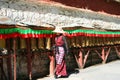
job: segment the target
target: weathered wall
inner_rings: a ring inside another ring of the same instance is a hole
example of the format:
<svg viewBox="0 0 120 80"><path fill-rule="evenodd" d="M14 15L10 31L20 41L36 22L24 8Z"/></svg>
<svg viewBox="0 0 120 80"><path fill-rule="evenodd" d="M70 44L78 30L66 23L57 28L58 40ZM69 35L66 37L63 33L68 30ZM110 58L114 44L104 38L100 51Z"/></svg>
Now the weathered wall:
<svg viewBox="0 0 120 80"><path fill-rule="evenodd" d="M49 75L49 61L50 61L46 52L45 50L44 52L38 51L34 51L32 54L32 78L35 79L38 77L43 77L47 75ZM28 78L27 69L27 61L26 52L21 50L18 54L17 52L17 65L16 63L17 67L17 80L26 80ZM67 70L69 71L74 70L77 66L77 65L74 58L73 54L70 54L66 56ZM7 64L6 60L8 59L4 59L4 70L7 77L8 77L7 72L7 67L6 62ZM12 67L13 65L13 63L12 61ZM13 71L13 67L12 68L12 72ZM12 75L13 75L13 72L12 73L11 71ZM1 75L0 78L1 80ZM11 60L13 61L13 59Z"/></svg>
<svg viewBox="0 0 120 80"><path fill-rule="evenodd" d="M32 77L35 77L40 76L38 77L44 76L49 74L49 59L47 55L47 53L42 52L44 53L39 52L35 52L33 53L32 54ZM22 52L20 52L17 57L17 73L18 77L17 75L18 80L22 80L22 77L24 80L27 76L28 78L27 71L27 62L26 53L24 52L20 53Z"/></svg>

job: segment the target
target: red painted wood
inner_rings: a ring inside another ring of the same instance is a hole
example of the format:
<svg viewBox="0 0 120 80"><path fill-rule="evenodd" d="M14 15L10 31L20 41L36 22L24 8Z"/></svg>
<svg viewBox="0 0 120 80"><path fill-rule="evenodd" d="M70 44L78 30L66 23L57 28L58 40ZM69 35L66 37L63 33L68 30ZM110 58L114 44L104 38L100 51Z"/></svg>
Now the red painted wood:
<svg viewBox="0 0 120 80"><path fill-rule="evenodd" d="M102 54L102 56L101 56L103 61L105 60L105 51L103 46L102 51L101 55Z"/></svg>
<svg viewBox="0 0 120 80"><path fill-rule="evenodd" d="M13 60L14 66L14 80L16 80L17 76L16 78L16 39L13 39L13 48L14 52L13 57L14 62Z"/></svg>
<svg viewBox="0 0 120 80"><path fill-rule="evenodd" d="M115 46L104 46L102 47L98 47L96 48L97 47L85 48L80 48L79 54L77 55L73 54L75 55L75 58L77 62L79 68L84 68L88 57L91 50L94 50L102 60L102 63L106 63L107 60L110 53L111 48ZM100 52L97 51L98 48L102 49L102 51ZM84 54L86 55L84 55L83 51L84 53L87 49L87 53ZM117 52L119 52L118 49ZM74 53L76 53L75 50ZM116 47L116 49L117 49L117 48ZM78 57L77 58L77 56L78 56Z"/></svg>
<svg viewBox="0 0 120 80"><path fill-rule="evenodd" d="M49 76L53 76L54 75L55 65L55 57L53 55L49 55L50 62L49 71Z"/></svg>
<svg viewBox="0 0 120 80"><path fill-rule="evenodd" d="M102 60L101 52L100 54L97 50L94 50L98 55Z"/></svg>
<svg viewBox="0 0 120 80"><path fill-rule="evenodd" d="M79 8L87 9L92 10L98 12L104 12L110 14L116 15L120 15L120 3L116 2L112 0L107 1L109 0L41 0L44 1L49 2L55 4L54 2L57 2L65 5L68 6ZM42 1L40 0L35 0L38 1Z"/></svg>
<svg viewBox="0 0 120 80"><path fill-rule="evenodd" d="M110 46L106 52L105 59L104 61L105 63L108 58L108 56L110 53L111 48Z"/></svg>
<svg viewBox="0 0 120 80"><path fill-rule="evenodd" d="M31 50L30 39L31 38L27 38L26 40L27 50L27 66L28 72L29 80L32 80L32 64L31 53L30 48Z"/></svg>
<svg viewBox="0 0 120 80"><path fill-rule="evenodd" d="M84 57L84 61L83 66L84 67L86 62L89 55L90 50L89 49Z"/></svg>
<svg viewBox="0 0 120 80"><path fill-rule="evenodd" d="M78 59L80 67L83 68L83 54L81 50L79 53L79 58Z"/></svg>
<svg viewBox="0 0 120 80"><path fill-rule="evenodd" d="M101 58L104 64L106 61L110 53L110 51L112 46L109 46L106 52L105 49L106 47L101 47L102 48L102 52L100 53L97 50L94 51L98 54L98 55ZM101 54L101 55L100 55Z"/></svg>

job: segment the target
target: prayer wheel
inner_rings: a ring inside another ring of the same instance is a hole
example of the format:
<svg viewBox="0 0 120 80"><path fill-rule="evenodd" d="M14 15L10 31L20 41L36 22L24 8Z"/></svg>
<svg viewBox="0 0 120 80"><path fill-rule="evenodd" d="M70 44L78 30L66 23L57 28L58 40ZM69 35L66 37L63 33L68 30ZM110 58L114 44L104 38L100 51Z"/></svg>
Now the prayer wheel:
<svg viewBox="0 0 120 80"><path fill-rule="evenodd" d="M26 48L26 40L24 38L20 38L20 44L21 42L20 47L21 49Z"/></svg>
<svg viewBox="0 0 120 80"><path fill-rule="evenodd" d="M120 38L118 38L118 42L120 45Z"/></svg>
<svg viewBox="0 0 120 80"><path fill-rule="evenodd" d="M71 45L72 47L76 47L75 41L75 37L72 37L71 40Z"/></svg>
<svg viewBox="0 0 120 80"><path fill-rule="evenodd" d="M66 37L67 44L70 49L71 46L71 38Z"/></svg>
<svg viewBox="0 0 120 80"><path fill-rule="evenodd" d="M91 37L87 38L89 39L89 43L88 41L89 45L87 46L92 46L92 38ZM86 41L86 38L85 39ZM86 45L86 42L85 43Z"/></svg>
<svg viewBox="0 0 120 80"><path fill-rule="evenodd" d="M31 38L31 49L37 49L37 44L36 46L37 42L36 44L36 38Z"/></svg>
<svg viewBox="0 0 120 80"><path fill-rule="evenodd" d="M39 38L38 41L38 48L40 49L44 49L45 47L44 42L44 38Z"/></svg>
<svg viewBox="0 0 120 80"><path fill-rule="evenodd" d="M46 49L50 50L51 46L51 38L46 38Z"/></svg>
<svg viewBox="0 0 120 80"><path fill-rule="evenodd" d="M5 48L6 47L5 44L5 39L0 39L0 48Z"/></svg>
<svg viewBox="0 0 120 80"><path fill-rule="evenodd" d="M118 38L118 44L120 44L120 38Z"/></svg>
<svg viewBox="0 0 120 80"><path fill-rule="evenodd" d="M86 37L85 40L85 46L90 46L90 44L89 37Z"/></svg>
<svg viewBox="0 0 120 80"><path fill-rule="evenodd" d="M80 38L83 38L81 39L82 45L82 47L85 47L85 37L84 36Z"/></svg>
<svg viewBox="0 0 120 80"><path fill-rule="evenodd" d="M81 42L80 37L79 35L77 38L76 36L76 47L81 47L80 42Z"/></svg>

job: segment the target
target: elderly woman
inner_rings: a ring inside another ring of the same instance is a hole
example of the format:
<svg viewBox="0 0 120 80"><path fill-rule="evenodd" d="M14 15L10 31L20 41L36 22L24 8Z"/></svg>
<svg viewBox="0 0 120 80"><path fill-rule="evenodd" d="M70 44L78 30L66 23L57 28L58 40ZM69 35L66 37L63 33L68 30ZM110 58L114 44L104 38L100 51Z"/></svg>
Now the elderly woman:
<svg viewBox="0 0 120 80"><path fill-rule="evenodd" d="M56 70L55 68L56 72L56 78L62 77L63 76L67 76L66 66L65 59L65 53L68 53L68 49L66 40L63 34L64 33L66 32L61 29L63 28L56 28L53 32L57 33L56 34L55 41L55 51L56 65Z"/></svg>

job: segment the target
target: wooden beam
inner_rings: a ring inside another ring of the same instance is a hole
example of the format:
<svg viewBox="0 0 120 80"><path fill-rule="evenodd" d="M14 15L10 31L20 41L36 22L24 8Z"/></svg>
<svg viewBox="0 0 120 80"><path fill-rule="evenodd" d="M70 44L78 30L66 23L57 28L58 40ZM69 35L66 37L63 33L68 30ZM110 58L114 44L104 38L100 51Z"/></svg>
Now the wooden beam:
<svg viewBox="0 0 120 80"><path fill-rule="evenodd" d="M88 49L86 54L84 56L83 53L84 49L80 49L79 53L78 54L74 54L76 62L77 62L77 64L80 69L83 69L86 63L87 59L89 55L90 49ZM73 52L76 53L76 51Z"/></svg>
<svg viewBox="0 0 120 80"><path fill-rule="evenodd" d="M83 67L84 67L86 62L89 55L90 50L88 50L84 57Z"/></svg>
<svg viewBox="0 0 120 80"><path fill-rule="evenodd" d="M30 38L28 38L26 39L27 51L27 66L28 72L29 80L32 80L32 64L31 53L31 49Z"/></svg>
<svg viewBox="0 0 120 80"><path fill-rule="evenodd" d="M80 67L81 68L83 68L83 54L81 50L80 50L78 59Z"/></svg>
<svg viewBox="0 0 120 80"><path fill-rule="evenodd" d="M10 42L8 38L6 41L6 48L8 49L8 53L7 64L8 75L8 79L11 80L12 80L12 69L11 58L12 56L10 52Z"/></svg>
<svg viewBox="0 0 120 80"><path fill-rule="evenodd" d="M13 60L14 66L14 80L18 79L17 78L16 73L16 38L14 38L13 41L13 51L14 49L13 59L14 61Z"/></svg>
<svg viewBox="0 0 120 80"><path fill-rule="evenodd" d="M103 62L101 63L105 64L106 62L111 49L111 47L108 47L107 51L105 51L105 48L107 47L102 47L102 51L101 54L103 55L101 55Z"/></svg>
<svg viewBox="0 0 120 80"><path fill-rule="evenodd" d="M49 72L49 76L54 76L55 68L55 61L54 52L52 53L53 52L49 53L51 52L47 53L50 54L48 56L50 60Z"/></svg>

